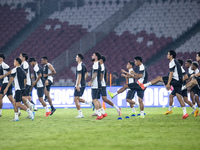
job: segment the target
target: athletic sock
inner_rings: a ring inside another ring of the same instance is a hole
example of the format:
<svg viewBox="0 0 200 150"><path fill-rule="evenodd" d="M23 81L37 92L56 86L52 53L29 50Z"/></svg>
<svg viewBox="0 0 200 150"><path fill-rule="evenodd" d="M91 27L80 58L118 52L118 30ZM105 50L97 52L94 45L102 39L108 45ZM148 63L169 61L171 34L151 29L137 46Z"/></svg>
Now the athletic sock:
<svg viewBox="0 0 200 150"><path fill-rule="evenodd" d="M113 107L118 111L119 111L119 109L114 103Z"/></svg>
<svg viewBox="0 0 200 150"><path fill-rule="evenodd" d="M83 115L81 110L82 109L78 110L79 116L82 116Z"/></svg>
<svg viewBox="0 0 200 150"><path fill-rule="evenodd" d="M135 106L136 105L139 107L140 106L138 102L135 102Z"/></svg>
<svg viewBox="0 0 200 150"><path fill-rule="evenodd" d="M31 100L30 102L34 105L36 104Z"/></svg>
<svg viewBox="0 0 200 150"><path fill-rule="evenodd" d="M183 111L183 115L185 115L187 113L186 108L187 107L182 107Z"/></svg>
<svg viewBox="0 0 200 150"><path fill-rule="evenodd" d="M187 89L186 86L182 86L181 90L183 91L183 90Z"/></svg>
<svg viewBox="0 0 200 150"><path fill-rule="evenodd" d="M49 113L49 110L47 106L45 107L44 107L47 113L48 111Z"/></svg>
<svg viewBox="0 0 200 150"><path fill-rule="evenodd" d="M26 102L26 105L27 103L30 108L33 104L31 102L30 103L28 99Z"/></svg>
<svg viewBox="0 0 200 150"><path fill-rule="evenodd" d="M118 93L116 92L112 94L114 95L113 96L115 97Z"/></svg>
<svg viewBox="0 0 200 150"><path fill-rule="evenodd" d="M197 110L196 109L196 106L194 104L192 107L193 111Z"/></svg>
<svg viewBox="0 0 200 150"><path fill-rule="evenodd" d="M144 111L141 111L141 116L144 116Z"/></svg>
<svg viewBox="0 0 200 150"><path fill-rule="evenodd" d="M2 109L0 109L0 114L2 114Z"/></svg>
<svg viewBox="0 0 200 150"><path fill-rule="evenodd" d="M15 118L13 119L20 119L18 117L18 113L15 113Z"/></svg>
<svg viewBox="0 0 200 150"><path fill-rule="evenodd" d="M132 108L131 108L133 113L135 113L136 112L134 107Z"/></svg>
<svg viewBox="0 0 200 150"><path fill-rule="evenodd" d="M30 116L32 113L32 112L28 107L26 111Z"/></svg>
<svg viewBox="0 0 200 150"><path fill-rule="evenodd" d="M172 106L169 106L169 111L171 111L172 110Z"/></svg>
<svg viewBox="0 0 200 150"><path fill-rule="evenodd" d="M45 98L46 99L48 99L46 95Z"/></svg>
<svg viewBox="0 0 200 150"><path fill-rule="evenodd" d="M101 116L101 109L98 109L97 111L97 115L100 116Z"/></svg>
<svg viewBox="0 0 200 150"><path fill-rule="evenodd" d="M85 103L90 105L92 108L92 102L90 101L85 100Z"/></svg>
<svg viewBox="0 0 200 150"><path fill-rule="evenodd" d="M144 87L147 87L153 84L151 82L147 82L149 83L144 84Z"/></svg>
<svg viewBox="0 0 200 150"><path fill-rule="evenodd" d="M18 113L20 113L20 109L18 107Z"/></svg>
<svg viewBox="0 0 200 150"><path fill-rule="evenodd" d="M105 111L102 107L101 109L101 113L104 114L105 114Z"/></svg>

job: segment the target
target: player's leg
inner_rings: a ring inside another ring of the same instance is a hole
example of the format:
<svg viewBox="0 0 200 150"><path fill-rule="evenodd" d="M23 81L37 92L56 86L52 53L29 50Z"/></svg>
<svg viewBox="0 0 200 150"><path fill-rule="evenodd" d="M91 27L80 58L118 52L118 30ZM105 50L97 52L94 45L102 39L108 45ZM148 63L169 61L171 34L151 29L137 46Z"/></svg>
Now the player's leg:
<svg viewBox="0 0 200 150"><path fill-rule="evenodd" d="M127 89L129 88L127 84L126 84L121 88L117 91L118 92L113 93L108 90L108 93L112 100L116 95L117 95L123 92Z"/></svg>
<svg viewBox="0 0 200 150"><path fill-rule="evenodd" d="M0 117L2 117L2 112L3 100L3 94L0 94Z"/></svg>
<svg viewBox="0 0 200 150"><path fill-rule="evenodd" d="M144 90L145 88L151 85L153 85L159 82L164 82L164 80L168 80L168 77L164 77L158 76L158 77L145 84L141 83L138 81L139 86Z"/></svg>
<svg viewBox="0 0 200 150"><path fill-rule="evenodd" d="M126 98L126 101L129 103L132 110L132 115L130 116L136 116L136 111L134 105L136 104L139 108L139 103L134 102L132 99L134 98L135 92L134 90L128 90Z"/></svg>
<svg viewBox="0 0 200 150"><path fill-rule="evenodd" d="M184 90L190 87L190 88L195 86L198 85L198 81L196 79L192 79L191 81L186 84L186 85L182 87L182 90Z"/></svg>
<svg viewBox="0 0 200 150"><path fill-rule="evenodd" d="M196 106L195 103L196 105L195 99L195 95L193 91L192 92L192 88L190 92L190 97L192 101L193 105L195 105L196 108Z"/></svg>
<svg viewBox="0 0 200 150"><path fill-rule="evenodd" d="M184 101L183 101L181 93L177 92L176 91L176 95L179 102L183 110L183 115L182 119L185 119L190 116L187 114L187 113Z"/></svg>
<svg viewBox="0 0 200 150"><path fill-rule="evenodd" d="M144 105L143 100L144 94L144 90L137 90L138 99L139 101L140 109L141 113L140 118L144 118Z"/></svg>
<svg viewBox="0 0 200 150"><path fill-rule="evenodd" d="M173 113L172 112L172 107L174 99L173 99L175 96L176 94L174 89L169 96L169 101L170 99L169 103L169 107L168 110L163 114L166 115Z"/></svg>

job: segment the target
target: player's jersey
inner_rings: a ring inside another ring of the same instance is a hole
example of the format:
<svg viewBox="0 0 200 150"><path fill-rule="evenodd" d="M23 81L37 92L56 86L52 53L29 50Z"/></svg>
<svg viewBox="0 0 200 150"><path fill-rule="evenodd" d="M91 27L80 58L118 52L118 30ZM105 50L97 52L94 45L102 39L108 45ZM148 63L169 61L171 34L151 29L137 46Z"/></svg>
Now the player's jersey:
<svg viewBox="0 0 200 150"><path fill-rule="evenodd" d="M139 74L143 74L144 75L140 78L139 79L138 81L141 83L147 83L148 79L148 74L147 69L142 63L139 67Z"/></svg>
<svg viewBox="0 0 200 150"><path fill-rule="evenodd" d="M24 90L25 89L24 84L24 79L26 79L26 74L24 70L20 67L16 67L12 69L11 74L11 75L14 79L15 91L20 90Z"/></svg>
<svg viewBox="0 0 200 150"><path fill-rule="evenodd" d="M133 78L129 78L128 80L128 84L136 82L135 81L135 79ZM129 68L129 72L130 74L133 70L134 71L132 67L130 70Z"/></svg>
<svg viewBox="0 0 200 150"><path fill-rule="evenodd" d="M188 74L188 78L191 78L189 77L193 74L193 70L191 69L191 65L188 69L187 76Z"/></svg>
<svg viewBox="0 0 200 150"><path fill-rule="evenodd" d="M52 65L50 63L46 63L48 64L44 65L43 70L44 75L45 74L49 74L53 72L49 69L49 65ZM53 76L49 76L45 77L45 80L50 80L53 84Z"/></svg>
<svg viewBox="0 0 200 150"><path fill-rule="evenodd" d="M106 80L107 72L107 70L104 64L102 64L101 67L101 73L103 74L103 78L101 82L102 87L106 87L107 78Z"/></svg>
<svg viewBox="0 0 200 150"><path fill-rule="evenodd" d="M81 62L81 63L78 64L76 70L76 82L75 87L77 87L78 79L78 75L81 74L81 80L79 85L80 89L81 87L85 87L85 75L87 72L87 70L85 64Z"/></svg>
<svg viewBox="0 0 200 150"><path fill-rule="evenodd" d="M93 75L96 71L97 75L92 83L91 88L94 89L100 89L101 87L101 66L99 62L98 61L94 63L92 67L92 71L91 73L92 77Z"/></svg>
<svg viewBox="0 0 200 150"><path fill-rule="evenodd" d="M178 81L183 82L182 79L182 72L181 67L177 60L176 59L172 59L172 60L169 64L170 73L171 72L173 72L173 77L172 78Z"/></svg>
<svg viewBox="0 0 200 150"><path fill-rule="evenodd" d="M25 60L21 65L22 69L26 72L27 78L27 85L31 86L31 77L29 65Z"/></svg>
<svg viewBox="0 0 200 150"><path fill-rule="evenodd" d="M36 84L36 86L37 88L44 87L44 81L43 74L43 70L41 66L39 65L38 64L38 63L34 66L33 71L34 69L35 79L37 79L39 74L42 74L42 76L38 81Z"/></svg>
<svg viewBox="0 0 200 150"><path fill-rule="evenodd" d="M2 62L2 64L0 64L0 75L4 75L10 71L10 69L9 65L5 64L7 63ZM2 79L2 84L10 82L9 81L9 77L7 76Z"/></svg>
<svg viewBox="0 0 200 150"><path fill-rule="evenodd" d="M195 71L194 69L192 74L196 74L199 73L199 69L197 68ZM197 78L195 79L199 78L200 78L200 77L193 77L193 79Z"/></svg>

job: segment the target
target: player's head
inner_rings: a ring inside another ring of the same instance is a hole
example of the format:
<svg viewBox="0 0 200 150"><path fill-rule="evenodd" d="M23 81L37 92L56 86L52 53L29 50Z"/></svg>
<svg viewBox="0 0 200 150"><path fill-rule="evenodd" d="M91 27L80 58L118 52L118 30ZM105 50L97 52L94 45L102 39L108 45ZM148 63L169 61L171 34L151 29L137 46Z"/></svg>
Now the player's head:
<svg viewBox="0 0 200 150"><path fill-rule="evenodd" d="M133 61L129 61L127 64L127 68L128 70L134 67L134 62Z"/></svg>
<svg viewBox="0 0 200 150"><path fill-rule="evenodd" d="M45 56L44 55L41 59L41 61L42 65L46 65L48 62L48 58Z"/></svg>
<svg viewBox="0 0 200 150"><path fill-rule="evenodd" d="M138 56L137 55L134 59L134 62L136 66L140 66L142 63L142 57Z"/></svg>
<svg viewBox="0 0 200 150"><path fill-rule="evenodd" d="M167 58L168 60L172 60L172 59L176 58L176 52L174 50L170 50L169 52L168 50Z"/></svg>
<svg viewBox="0 0 200 150"><path fill-rule="evenodd" d="M200 62L200 53L199 51L196 55L196 61Z"/></svg>
<svg viewBox="0 0 200 150"><path fill-rule="evenodd" d="M180 65L183 66L183 60L178 58L179 59L177 59Z"/></svg>
<svg viewBox="0 0 200 150"><path fill-rule="evenodd" d="M92 61L97 61L101 59L101 54L98 52L94 52L96 53L93 53L92 57Z"/></svg>
<svg viewBox="0 0 200 150"><path fill-rule="evenodd" d="M32 56L29 60L29 62L31 66L35 66L36 62L36 59L33 57Z"/></svg>
<svg viewBox="0 0 200 150"><path fill-rule="evenodd" d="M16 67L21 65L22 61L20 58L16 58L14 61L14 66Z"/></svg>
<svg viewBox="0 0 200 150"><path fill-rule="evenodd" d="M192 70L196 70L198 68L199 64L197 61L193 61L191 67Z"/></svg>
<svg viewBox="0 0 200 150"><path fill-rule="evenodd" d="M22 61L27 61L28 59L28 55L25 53L21 53L19 57Z"/></svg>
<svg viewBox="0 0 200 150"><path fill-rule="evenodd" d="M101 55L101 57L99 61L101 65L102 64L105 63L106 59L107 58L103 55Z"/></svg>
<svg viewBox="0 0 200 150"><path fill-rule="evenodd" d="M77 54L76 57L76 62L81 62L84 58L83 54Z"/></svg>
<svg viewBox="0 0 200 150"><path fill-rule="evenodd" d="M3 61L5 59L5 55L1 53L0 54L0 61Z"/></svg>
<svg viewBox="0 0 200 150"><path fill-rule="evenodd" d="M187 59L185 63L185 67L188 68L190 67L192 63L192 59Z"/></svg>

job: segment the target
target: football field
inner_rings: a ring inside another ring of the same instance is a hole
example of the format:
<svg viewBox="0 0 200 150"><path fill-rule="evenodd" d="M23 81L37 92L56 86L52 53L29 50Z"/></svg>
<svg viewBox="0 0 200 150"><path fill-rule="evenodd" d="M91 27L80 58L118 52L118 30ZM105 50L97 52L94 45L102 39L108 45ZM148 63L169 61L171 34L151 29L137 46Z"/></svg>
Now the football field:
<svg viewBox="0 0 200 150"><path fill-rule="evenodd" d="M80 149L83 150L109 150L111 149L116 150L127 149L146 150L150 149L155 150L178 150L199 149L200 133L200 116L196 117L196 118L191 115L186 119L182 120L182 108L173 108L173 113L167 116L163 115L167 108L145 108L146 117L142 119L138 117L132 117L129 119L125 119L126 116L131 114L131 108L122 108L122 116L123 120L117 120L118 117L115 108L107 108L106 111L108 116L102 120L95 121L95 117L89 117L93 113L92 109L84 108L82 110L84 118L78 119L73 118L78 115L77 109L57 109L54 115L46 118L44 117L45 113L45 109L39 109L36 113L35 120L25 119L27 113L23 111L19 122L10 122L14 115L13 110L3 110L2 116L0 119L0 150L51 150L60 149L67 150L67 149L74 150ZM187 108L188 114L192 112L192 108Z"/></svg>

